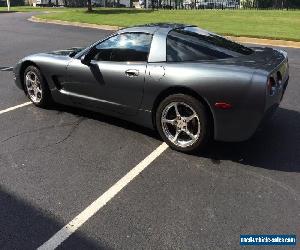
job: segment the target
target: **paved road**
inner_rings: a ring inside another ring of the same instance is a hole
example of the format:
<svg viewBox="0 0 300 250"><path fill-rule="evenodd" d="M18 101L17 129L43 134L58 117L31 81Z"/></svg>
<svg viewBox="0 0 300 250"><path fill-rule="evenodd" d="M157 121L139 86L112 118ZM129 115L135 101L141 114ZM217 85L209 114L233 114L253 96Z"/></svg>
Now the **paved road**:
<svg viewBox="0 0 300 250"><path fill-rule="evenodd" d="M59 248L64 249L239 249L239 234L257 234L296 234L300 237L300 54L298 49L287 49L290 56L291 81L281 106L272 120L249 141L242 143L213 143L208 151L199 155L186 155L169 149L164 153L122 191L66 241ZM44 110L30 105L0 116L0 249L32 249L42 244L162 143L156 133L129 123L98 114L60 106L53 110ZM27 22L28 14L0 14L0 67L11 66L24 56L34 52L86 45L106 35L107 31ZM28 101L13 84L11 72L0 72L0 110Z"/></svg>

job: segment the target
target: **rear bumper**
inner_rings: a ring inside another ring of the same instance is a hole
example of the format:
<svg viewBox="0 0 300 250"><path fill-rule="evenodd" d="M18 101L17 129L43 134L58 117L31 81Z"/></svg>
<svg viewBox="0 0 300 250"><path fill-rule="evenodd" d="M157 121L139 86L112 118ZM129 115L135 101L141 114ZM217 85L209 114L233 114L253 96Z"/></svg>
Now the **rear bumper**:
<svg viewBox="0 0 300 250"><path fill-rule="evenodd" d="M267 121L269 121L272 117L276 111L279 106L279 104L274 104L273 106L269 107L269 109L265 112L264 116L261 121L258 127L259 128L263 128Z"/></svg>
<svg viewBox="0 0 300 250"><path fill-rule="evenodd" d="M272 95L268 95L267 93L266 100L265 111L266 111L271 107L274 105L279 104L280 104L281 100L282 100L288 85L289 81L289 76L287 76L282 84L278 86L277 87L274 94Z"/></svg>
<svg viewBox="0 0 300 250"><path fill-rule="evenodd" d="M284 95L289 82L289 76L283 85L283 88L281 97L280 102L282 100Z"/></svg>

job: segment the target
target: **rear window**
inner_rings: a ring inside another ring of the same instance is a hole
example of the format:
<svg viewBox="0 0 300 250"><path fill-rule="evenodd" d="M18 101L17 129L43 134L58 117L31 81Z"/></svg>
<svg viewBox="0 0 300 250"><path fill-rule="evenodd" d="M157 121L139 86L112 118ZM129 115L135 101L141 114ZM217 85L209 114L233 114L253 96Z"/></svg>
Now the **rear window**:
<svg viewBox="0 0 300 250"><path fill-rule="evenodd" d="M253 50L242 45L226 39L222 37L212 33L203 30L197 27L184 27L186 28L172 30L167 37L167 61L172 62L192 61L205 60L226 59L224 58L237 57L243 55L249 55L253 53Z"/></svg>

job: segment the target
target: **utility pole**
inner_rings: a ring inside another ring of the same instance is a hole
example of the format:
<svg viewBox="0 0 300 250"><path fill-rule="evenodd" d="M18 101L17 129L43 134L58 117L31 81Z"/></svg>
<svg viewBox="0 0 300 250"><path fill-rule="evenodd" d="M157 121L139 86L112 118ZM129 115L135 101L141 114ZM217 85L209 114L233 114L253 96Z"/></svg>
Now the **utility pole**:
<svg viewBox="0 0 300 250"><path fill-rule="evenodd" d="M87 3L88 7L87 5L88 8L88 12L91 12L92 10L92 4L91 0L88 0Z"/></svg>
<svg viewBox="0 0 300 250"><path fill-rule="evenodd" d="M7 7L9 13L10 10L10 0L7 0Z"/></svg>

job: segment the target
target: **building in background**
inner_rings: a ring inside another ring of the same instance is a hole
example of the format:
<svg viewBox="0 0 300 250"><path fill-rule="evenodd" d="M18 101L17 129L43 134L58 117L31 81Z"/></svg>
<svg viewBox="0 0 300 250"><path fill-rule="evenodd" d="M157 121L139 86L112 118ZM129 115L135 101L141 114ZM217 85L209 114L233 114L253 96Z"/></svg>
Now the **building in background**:
<svg viewBox="0 0 300 250"><path fill-rule="evenodd" d="M25 4L33 6L56 6L75 7L85 7L87 3L83 0L25 0ZM131 7L131 1L129 0L92 0L92 6L95 7Z"/></svg>
<svg viewBox="0 0 300 250"><path fill-rule="evenodd" d="M150 8L179 9L237 9L241 8L248 9L300 9L300 0L92 0L92 5L95 7L121 7ZM39 6L51 6L80 7L86 7L87 1L85 0L10 0L12 6L24 5ZM0 0L0 6L6 6L6 0Z"/></svg>
<svg viewBox="0 0 300 250"><path fill-rule="evenodd" d="M33 0L34 3L35 1L36 6L64 6L64 1L62 0Z"/></svg>
<svg viewBox="0 0 300 250"><path fill-rule="evenodd" d="M24 1L25 5L36 6L64 6L65 2L64 0L26 0Z"/></svg>
<svg viewBox="0 0 300 250"><path fill-rule="evenodd" d="M130 0L92 0L92 2L93 6L98 7L132 7L132 1Z"/></svg>

